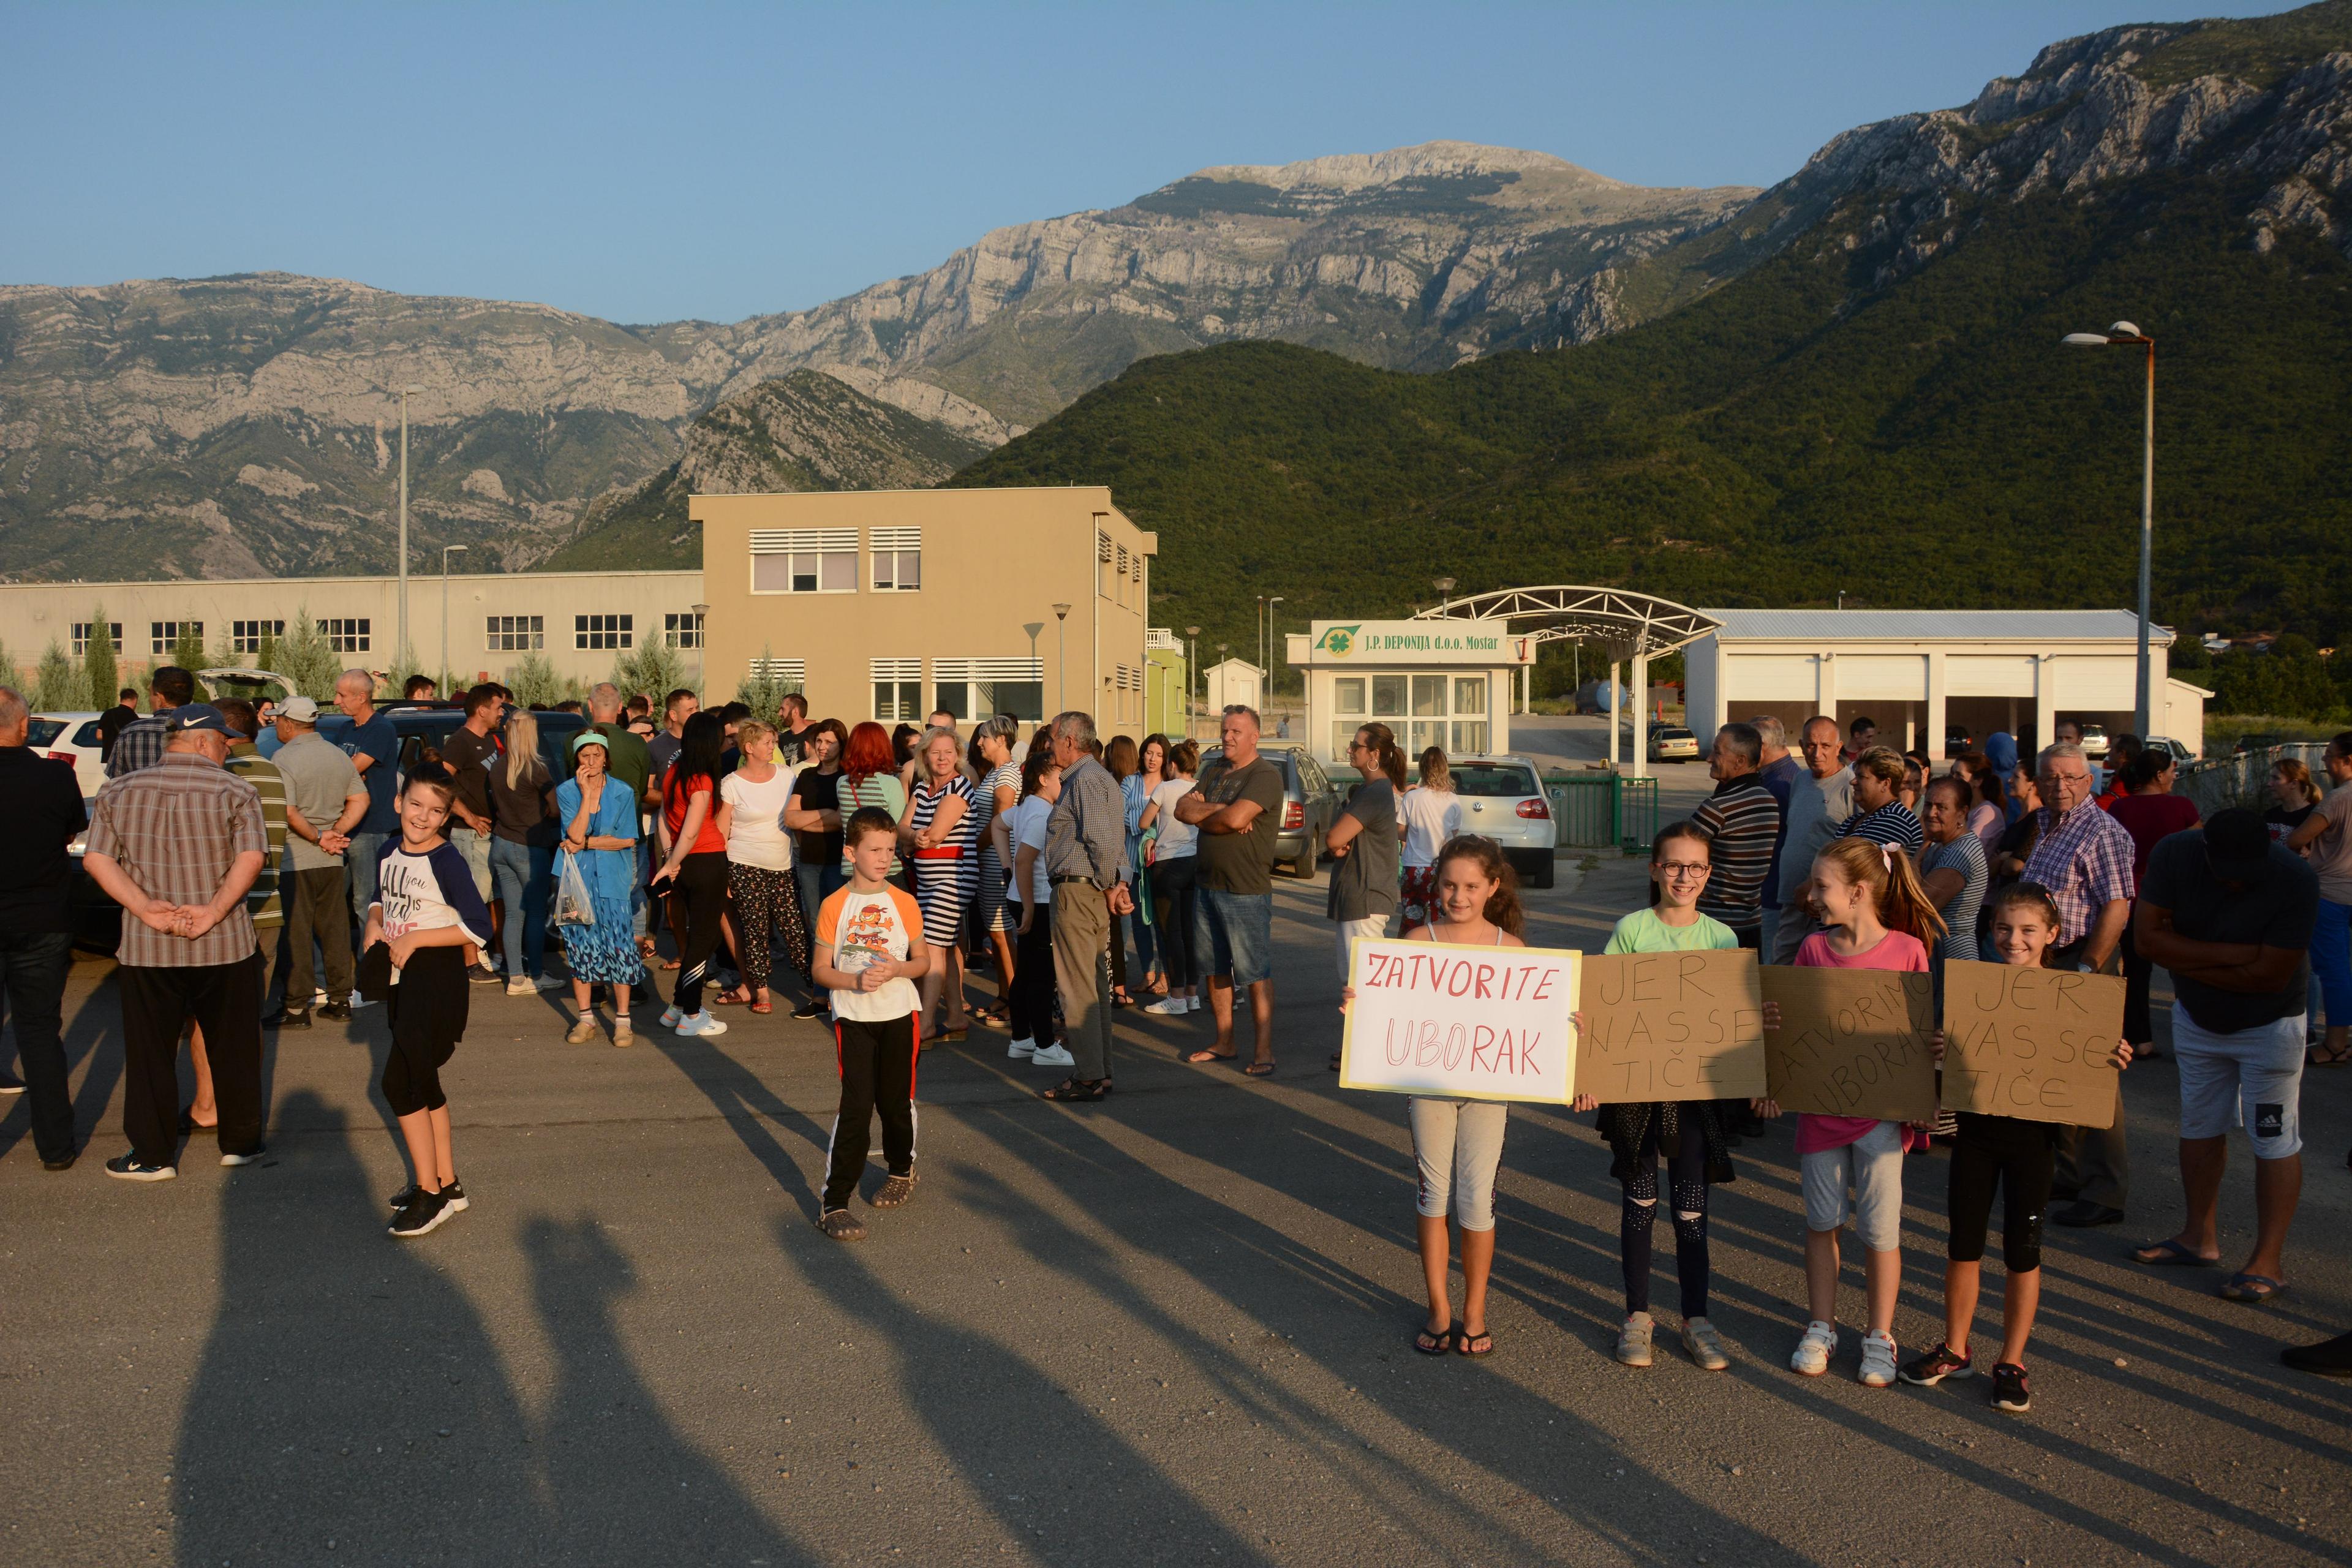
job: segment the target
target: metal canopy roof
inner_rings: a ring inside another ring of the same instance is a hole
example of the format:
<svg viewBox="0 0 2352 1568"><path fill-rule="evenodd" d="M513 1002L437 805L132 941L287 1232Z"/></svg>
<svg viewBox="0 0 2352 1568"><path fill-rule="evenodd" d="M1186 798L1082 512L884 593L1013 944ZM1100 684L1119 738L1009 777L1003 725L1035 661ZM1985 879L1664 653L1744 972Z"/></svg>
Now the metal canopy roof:
<svg viewBox="0 0 2352 1568"><path fill-rule="evenodd" d="M1578 585L1553 585L1500 590L1457 599L1417 614L1415 620L1467 619L1505 621L1515 632L1546 641L1575 638L1601 643L1613 660L1667 653L1718 629L1719 623L1709 615L1657 596L1622 589Z"/></svg>

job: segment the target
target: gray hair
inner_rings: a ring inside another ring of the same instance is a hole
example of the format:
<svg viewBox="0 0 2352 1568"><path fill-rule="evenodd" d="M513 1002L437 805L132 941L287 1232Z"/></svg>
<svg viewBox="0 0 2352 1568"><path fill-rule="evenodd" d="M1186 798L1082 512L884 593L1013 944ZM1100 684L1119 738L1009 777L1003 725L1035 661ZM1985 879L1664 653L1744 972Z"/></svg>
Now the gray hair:
<svg viewBox="0 0 2352 1568"><path fill-rule="evenodd" d="M1731 722L1717 729L1716 739L1745 764L1751 767L1757 764L1760 759L1761 741L1758 727L1748 723Z"/></svg>
<svg viewBox="0 0 2352 1568"><path fill-rule="evenodd" d="M1008 714L999 713L979 722L975 727L971 739L975 744L983 739L992 737L1003 738L1010 743L1019 734L1019 721Z"/></svg>
<svg viewBox="0 0 2352 1568"><path fill-rule="evenodd" d="M13 730L26 722L29 716L29 708L23 695L12 688L0 686L0 730Z"/></svg>
<svg viewBox="0 0 2352 1568"><path fill-rule="evenodd" d="M1763 746L1768 749L1787 749L1787 734L1782 721L1776 717L1768 714L1756 716L1748 722L1757 732Z"/></svg>
<svg viewBox="0 0 2352 1568"><path fill-rule="evenodd" d="M600 721L609 721L610 718L617 717L623 704L623 697L617 686L609 680L593 686L588 695L588 704L593 710L598 713Z"/></svg>
<svg viewBox="0 0 2352 1568"><path fill-rule="evenodd" d="M2046 768L2052 761L2059 759L2071 759L2083 762L2088 769L2088 759L2082 746L2072 742L2057 742L2042 749L2037 755L2037 769Z"/></svg>
<svg viewBox="0 0 2352 1568"><path fill-rule="evenodd" d="M352 668L342 671L336 679L335 685L339 688L346 681L357 681L362 684L372 696L375 687L374 677L367 670L361 668Z"/></svg>
<svg viewBox="0 0 2352 1568"><path fill-rule="evenodd" d="M1223 710L1223 716L1246 715L1251 721L1254 728L1263 731L1264 727L1259 712L1252 707L1243 704L1228 704Z"/></svg>
<svg viewBox="0 0 2352 1568"><path fill-rule="evenodd" d="M1091 715L1082 710L1066 710L1055 716L1052 722L1051 732L1055 739L1067 739L1082 748L1091 745L1096 739L1097 730Z"/></svg>

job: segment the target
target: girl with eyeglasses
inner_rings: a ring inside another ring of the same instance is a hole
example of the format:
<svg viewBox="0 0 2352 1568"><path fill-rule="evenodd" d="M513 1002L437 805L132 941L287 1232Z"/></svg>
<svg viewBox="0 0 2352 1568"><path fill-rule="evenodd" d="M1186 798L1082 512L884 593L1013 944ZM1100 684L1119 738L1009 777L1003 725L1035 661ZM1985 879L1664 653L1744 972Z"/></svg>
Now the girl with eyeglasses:
<svg viewBox="0 0 2352 1568"><path fill-rule="evenodd" d="M1696 1364L1709 1371L1725 1371L1731 1361L1708 1315L1709 1271L1706 1225L1709 1189L1736 1178L1730 1156L1738 1104L1717 1100L1601 1104L1584 1092L1574 1100L1574 1110L1599 1111L1596 1125L1613 1153L1611 1173L1622 1185L1620 1240L1627 1313L1614 1354L1627 1366L1651 1366L1654 1327L1649 1306L1659 1159L1666 1163L1685 1350ZM1732 950L1739 946L1735 931L1696 908L1712 871L1710 840L1696 826L1684 820L1658 833L1652 850L1653 902L1618 921L1604 954ZM1584 1016L1573 1018L1580 1034Z"/></svg>

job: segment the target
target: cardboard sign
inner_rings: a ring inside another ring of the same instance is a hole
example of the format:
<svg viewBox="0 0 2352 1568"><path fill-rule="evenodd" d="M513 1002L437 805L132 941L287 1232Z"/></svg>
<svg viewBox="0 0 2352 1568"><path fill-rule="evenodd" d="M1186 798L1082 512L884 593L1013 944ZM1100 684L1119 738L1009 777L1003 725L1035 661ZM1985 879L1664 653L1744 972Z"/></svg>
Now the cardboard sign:
<svg viewBox="0 0 2352 1568"><path fill-rule="evenodd" d="M1575 1079L1579 1091L1607 1102L1758 1098L1767 1092L1767 1071L1758 961L1753 952L1736 950L1588 956L1581 966L1579 1009L1585 1018Z"/></svg>
<svg viewBox="0 0 2352 1568"><path fill-rule="evenodd" d="M1762 971L1762 996L1780 1006L1780 1026L1766 1035L1769 1093L1784 1110L1932 1123L1938 1105L1932 1046L1932 985L1929 974L1878 970L1775 966Z"/></svg>
<svg viewBox="0 0 2352 1568"><path fill-rule="evenodd" d="M2121 977L1958 960L1948 962L1945 973L1946 1055L1943 1066L1942 1104L1950 1110L2095 1128L2112 1125L2119 1091L2115 1050L2121 1038L2126 981Z"/></svg>
<svg viewBox="0 0 2352 1568"><path fill-rule="evenodd" d="M1571 951L1461 946L1445 943L1359 938L1351 944L1352 1000L1343 1040L1340 1080L1344 1088L1471 1099L1567 1103L1573 1098L1575 1058L1570 1016L1576 1006L1580 953Z"/></svg>

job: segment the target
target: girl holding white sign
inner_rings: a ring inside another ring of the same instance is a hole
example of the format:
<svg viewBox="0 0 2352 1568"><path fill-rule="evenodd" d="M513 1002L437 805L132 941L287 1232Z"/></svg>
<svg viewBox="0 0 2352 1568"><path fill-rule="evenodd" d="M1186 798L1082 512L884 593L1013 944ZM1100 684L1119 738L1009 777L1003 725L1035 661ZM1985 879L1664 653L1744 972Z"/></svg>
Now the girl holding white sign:
<svg viewBox="0 0 2352 1568"><path fill-rule="evenodd" d="M1613 1152L1611 1174L1622 1184L1621 1254L1627 1312L1614 1354L1622 1364L1643 1368L1652 1364L1654 1326L1649 1300L1660 1157L1666 1162L1685 1352L1697 1365L1710 1371L1726 1370L1731 1360L1708 1316L1709 1267L1706 1218L1711 1184L1732 1181L1733 1101L1709 1100L1599 1104L1591 1093L1578 1093L1572 1106L1579 1111L1599 1109L1596 1125ZM1712 872L1710 838L1686 820L1671 825L1654 837L1652 855L1653 903L1621 919L1604 950L1605 955L1737 949L1737 933L1696 907ZM1585 1023L1581 1013L1572 1016L1580 1037Z"/></svg>
<svg viewBox="0 0 2352 1568"><path fill-rule="evenodd" d="M1494 1191L1507 1124L1507 1102L1416 1095L1407 1101L1418 1169L1417 1231L1429 1304L1428 1321L1412 1343L1423 1354L1486 1355L1495 1347L1486 1323L1486 1300L1495 1249ZM1460 835L1448 839L1438 852L1429 923L1417 927L1401 940L1475 947L1524 947L1522 913L1516 893L1516 878L1496 843L1481 836ZM1461 1229L1465 1298L1460 1324L1454 1324L1450 1305L1448 1210ZM1353 986L1343 989L1343 1012L1354 1002Z"/></svg>
<svg viewBox="0 0 2352 1568"><path fill-rule="evenodd" d="M2058 1124L2003 1116L1960 1112L1950 1163L1948 1207L1949 1227L1946 1286L1947 1335L1934 1349L1902 1367L1903 1381L1926 1387L1971 1372L1970 1332L1979 1296L1982 1259L1996 1184L2003 1202L2003 1250L2007 1279L2003 1298L2001 1352L1991 1371L1991 1405L2007 1413L2023 1413L2030 1408L2030 1385L2022 1358L2039 1305L2042 1226L2053 1175ZM2060 915L2049 893L2037 883L2017 882L2003 889L1991 905L1990 946L2002 963L2038 968L2060 934ZM2132 1060L2132 1047L2118 1041L2116 1056L2119 1068Z"/></svg>
<svg viewBox="0 0 2352 1568"><path fill-rule="evenodd" d="M1858 1379L1868 1387L1890 1387L1897 1378L1896 1346L1891 1331L1900 1278L1899 1240L1904 1157L1913 1131L1898 1121L1801 1112L1796 1140L1807 1226L1806 1272L1811 1321L1791 1358L1791 1369L1806 1376L1824 1373L1838 1344L1835 1312L1840 1268L1839 1234L1850 1207L1864 1248L1867 1321ZM1852 837L1832 843L1815 858L1811 899L1825 930L1808 936L1799 947L1795 965L1929 973L1927 944L1946 934L1946 927L1901 848Z"/></svg>

